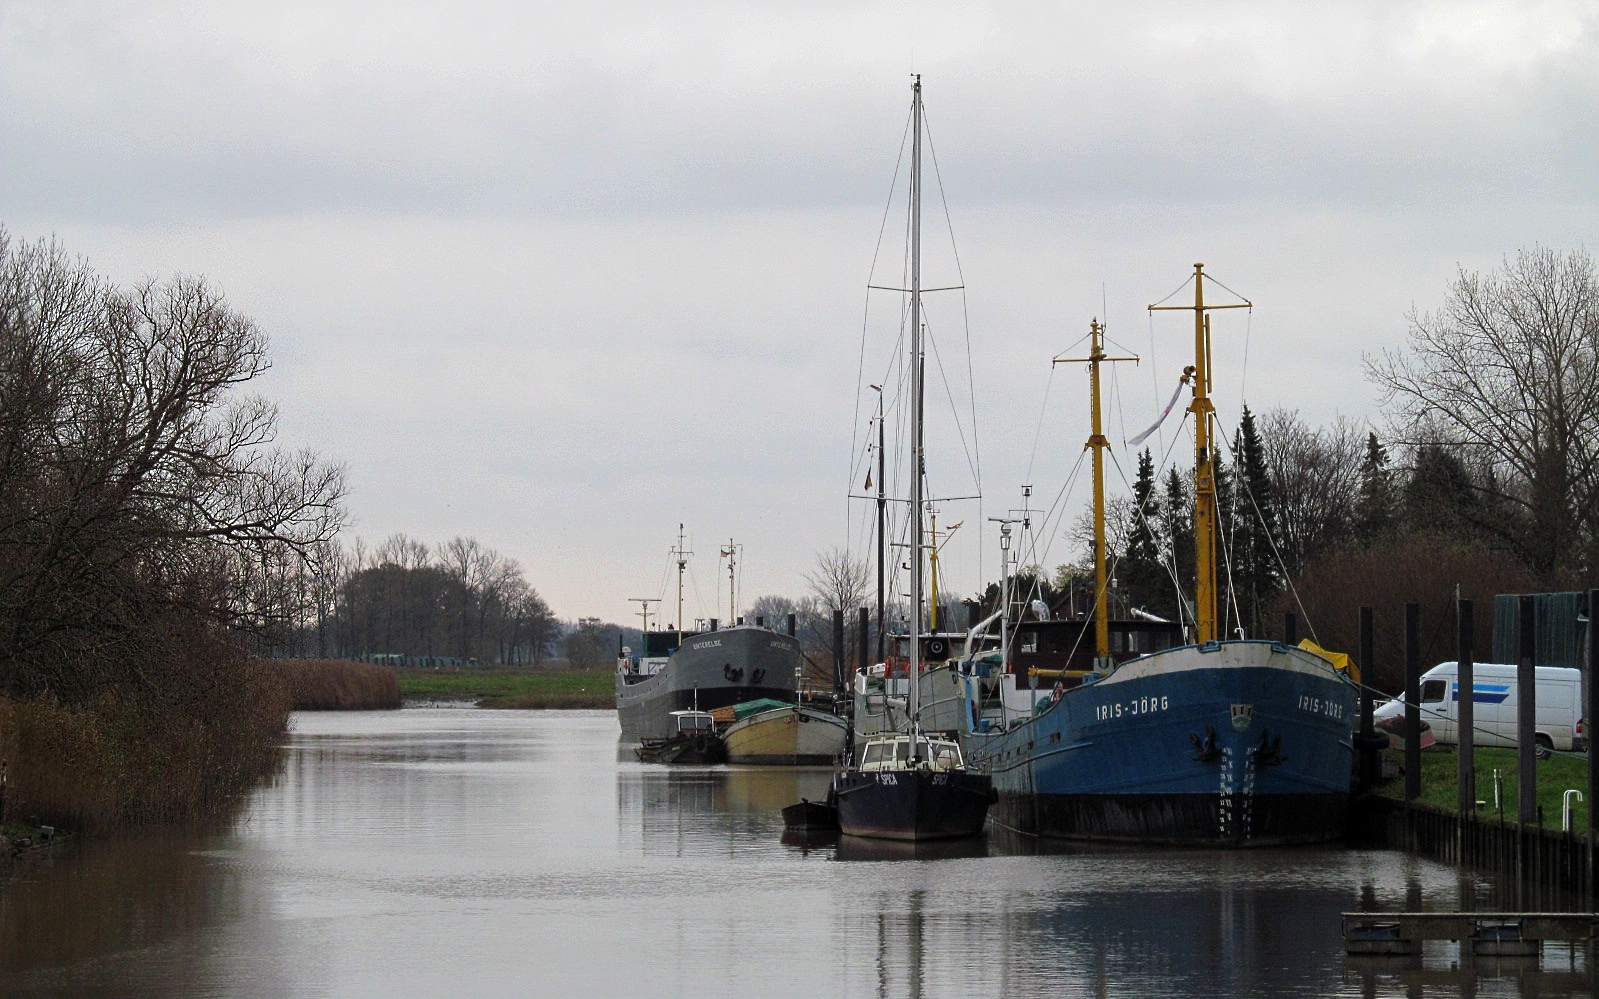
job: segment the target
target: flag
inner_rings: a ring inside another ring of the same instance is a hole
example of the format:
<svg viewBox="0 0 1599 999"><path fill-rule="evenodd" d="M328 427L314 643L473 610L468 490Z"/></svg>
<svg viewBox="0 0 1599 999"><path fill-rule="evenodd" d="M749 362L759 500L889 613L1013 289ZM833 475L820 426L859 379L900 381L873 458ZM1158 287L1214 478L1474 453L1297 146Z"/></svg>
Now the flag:
<svg viewBox="0 0 1599 999"><path fill-rule="evenodd" d="M1189 382L1190 372L1185 370L1172 396L1153 424L1144 431L1128 441L1128 446L1135 447L1141 444L1159 428L1174 406L1184 386Z"/></svg>

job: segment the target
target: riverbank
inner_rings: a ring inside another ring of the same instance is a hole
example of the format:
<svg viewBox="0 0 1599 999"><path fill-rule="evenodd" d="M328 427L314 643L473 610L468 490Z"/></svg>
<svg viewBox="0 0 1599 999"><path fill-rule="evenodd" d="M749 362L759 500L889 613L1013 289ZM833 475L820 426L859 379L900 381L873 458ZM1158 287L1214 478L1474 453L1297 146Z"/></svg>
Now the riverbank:
<svg viewBox="0 0 1599 999"><path fill-rule="evenodd" d="M264 667L283 683L294 710L373 710L396 709L402 706L402 695L393 669L383 666L349 660L301 660L280 659L265 661Z"/></svg>
<svg viewBox="0 0 1599 999"><path fill-rule="evenodd" d="M182 688L165 699L108 691L84 703L66 704L49 697L0 701L0 824L7 824L7 839L36 838L26 830L14 836L11 822L36 831L48 825L65 832L103 835L146 826L201 826L229 820L248 791L279 765L290 706L284 685L253 660L218 657L214 662L216 682Z"/></svg>
<svg viewBox="0 0 1599 999"><path fill-rule="evenodd" d="M613 670L609 667L580 669L559 665L534 667L440 668L399 668L394 670L402 698L407 702L464 702L491 709L609 709L615 706Z"/></svg>
<svg viewBox="0 0 1599 999"><path fill-rule="evenodd" d="M1517 818L1519 777L1517 751L1511 748L1477 748L1475 752L1476 776L1476 800L1483 803L1478 812L1484 817L1503 817L1512 822ZM1542 807L1546 825L1559 828L1565 791L1572 789L1583 790L1587 784L1587 755L1573 753L1556 753L1548 759L1538 761L1536 803ZM1454 748L1434 746L1422 752L1421 803L1454 812L1458 802L1458 754ZM1573 800L1572 828L1580 831L1587 829L1589 802ZM1380 786L1376 793L1400 801L1404 800L1404 782L1402 776ZM1500 789L1497 804L1494 789L1494 773L1497 769L1500 776ZM1390 755L1402 766L1403 756L1400 750L1389 750Z"/></svg>

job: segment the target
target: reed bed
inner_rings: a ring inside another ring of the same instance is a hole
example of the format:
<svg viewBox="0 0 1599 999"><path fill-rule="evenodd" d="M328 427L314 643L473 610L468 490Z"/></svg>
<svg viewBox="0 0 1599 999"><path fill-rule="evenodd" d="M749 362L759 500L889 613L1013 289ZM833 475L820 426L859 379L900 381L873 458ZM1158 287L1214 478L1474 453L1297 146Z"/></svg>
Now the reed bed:
<svg viewBox="0 0 1599 999"><path fill-rule="evenodd" d="M250 664L228 678L237 687L224 696L206 690L176 701L160 702L107 693L85 704L66 705L50 698L0 701L0 758L7 767L0 823L49 824L68 830L99 833L148 825L204 825L229 819L252 785L279 766L289 706L283 683Z"/></svg>
<svg viewBox="0 0 1599 999"><path fill-rule="evenodd" d="M270 660L264 664L285 686L294 710L383 710L400 708L403 701L394 671L387 667L348 660Z"/></svg>

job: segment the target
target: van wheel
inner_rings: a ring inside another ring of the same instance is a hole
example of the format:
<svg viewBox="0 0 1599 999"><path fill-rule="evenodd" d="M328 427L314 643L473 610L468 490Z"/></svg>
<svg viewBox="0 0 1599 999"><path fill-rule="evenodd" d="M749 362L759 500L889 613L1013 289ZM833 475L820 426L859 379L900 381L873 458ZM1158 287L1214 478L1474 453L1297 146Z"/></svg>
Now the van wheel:
<svg viewBox="0 0 1599 999"><path fill-rule="evenodd" d="M1535 735L1535 757L1541 760L1550 758L1553 753L1552 741L1547 735Z"/></svg>

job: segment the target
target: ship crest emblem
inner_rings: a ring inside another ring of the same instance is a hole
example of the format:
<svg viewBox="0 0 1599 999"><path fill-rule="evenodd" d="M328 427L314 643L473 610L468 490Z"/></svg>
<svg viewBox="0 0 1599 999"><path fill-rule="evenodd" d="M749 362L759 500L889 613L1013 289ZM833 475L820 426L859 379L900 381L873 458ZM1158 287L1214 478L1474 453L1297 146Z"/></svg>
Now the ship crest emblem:
<svg viewBox="0 0 1599 999"><path fill-rule="evenodd" d="M1239 733L1247 732L1252 723L1253 705L1248 703L1233 703L1231 707L1231 724L1234 730Z"/></svg>

